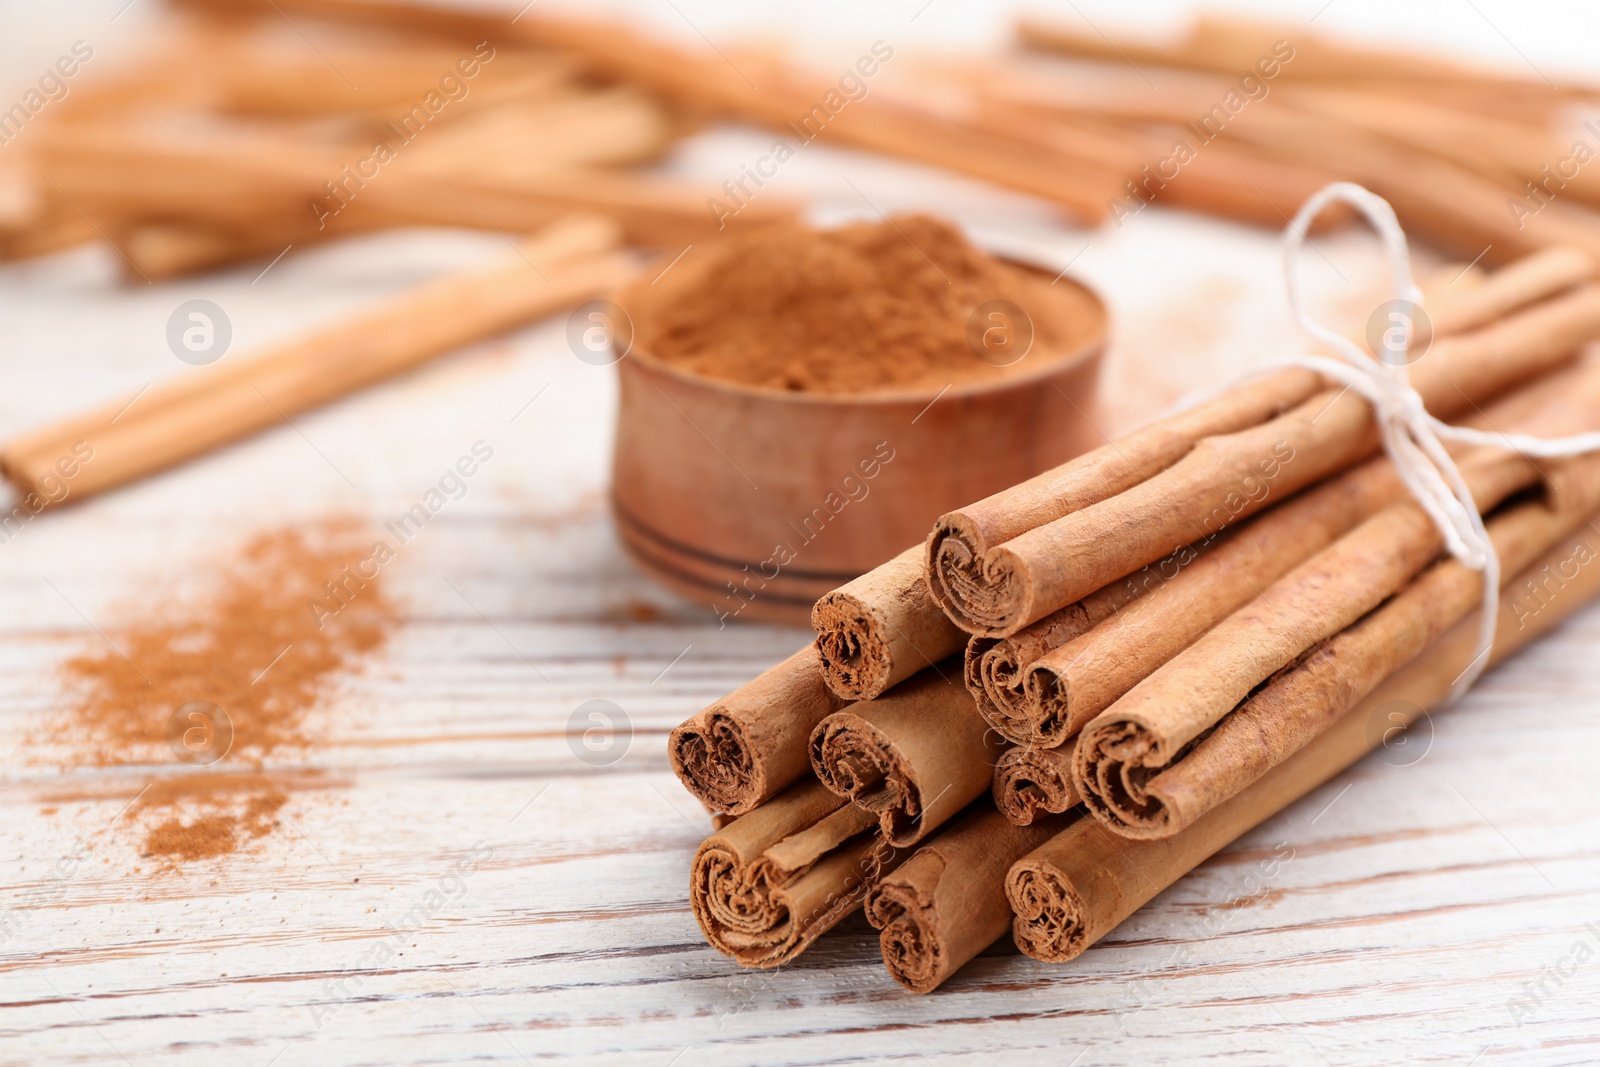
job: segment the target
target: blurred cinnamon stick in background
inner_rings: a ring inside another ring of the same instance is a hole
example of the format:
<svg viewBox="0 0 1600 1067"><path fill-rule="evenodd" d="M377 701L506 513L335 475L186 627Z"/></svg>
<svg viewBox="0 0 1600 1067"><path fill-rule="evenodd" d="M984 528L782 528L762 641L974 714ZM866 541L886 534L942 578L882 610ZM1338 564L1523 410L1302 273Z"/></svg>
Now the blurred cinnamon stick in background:
<svg viewBox="0 0 1600 1067"><path fill-rule="evenodd" d="M1600 254L1600 179L1563 168L1570 140L1557 126L1564 106L1600 96L1593 87L1503 75L1464 63L1395 53L1229 16L1204 16L1177 42L1102 36L1029 20L1018 25L1019 52L935 63L897 56L892 43L873 42L839 72L752 47L694 48L605 19L529 11L515 19L401 0L182 0L175 44L63 105L43 127L28 161L37 207L21 221L0 210L0 255L32 255L106 235L146 279L215 266L328 237L400 225L460 225L524 231L570 209L612 214L632 242L673 245L796 210L771 190L704 188L635 171L707 119L730 119L772 128L793 147L816 139L920 162L1045 199L1081 225L1117 219L1153 203L1277 227L1309 193L1334 178L1360 181L1391 200L1408 229L1465 258L1499 263L1560 243ZM315 218L328 186L351 188L345 168L432 89L442 69L458 88L430 130L332 220ZM314 20L332 37L330 60L320 66L265 39L260 28L290 12ZM1336 209L1315 224L1337 227L1350 217ZM137 180L104 181L119 165ZM77 207L54 204L53 185ZM1141 74L1159 67L1162 89Z"/></svg>
<svg viewBox="0 0 1600 1067"><path fill-rule="evenodd" d="M446 276L396 296L363 313L249 357L198 370L140 395L17 437L0 447L0 472L22 492L50 501L49 484L62 478L61 462L74 459L70 498L79 499L182 462L215 447L285 421L293 415L413 367L436 356L579 303L621 284L634 270L632 258L616 249L617 227L604 219L574 217L553 225L493 265Z"/></svg>

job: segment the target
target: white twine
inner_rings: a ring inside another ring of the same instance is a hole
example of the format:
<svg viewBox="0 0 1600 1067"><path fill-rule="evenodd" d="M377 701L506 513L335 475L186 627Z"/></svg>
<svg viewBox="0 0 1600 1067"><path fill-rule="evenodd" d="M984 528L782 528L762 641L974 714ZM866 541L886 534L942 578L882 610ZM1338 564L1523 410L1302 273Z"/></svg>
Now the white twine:
<svg viewBox="0 0 1600 1067"><path fill-rule="evenodd" d="M1454 701L1471 686L1487 665L1495 636L1501 565L1472 495L1443 441L1514 449L1529 457L1555 458L1600 450L1600 432L1547 440L1522 434L1491 433L1447 424L1428 413L1409 376L1409 352L1415 325L1405 316L1395 360L1381 360L1344 336L1315 321L1303 308L1294 261L1311 222L1330 203L1343 200L1360 210L1378 232L1390 262L1397 298L1421 305L1423 298L1412 277L1406 237L1389 203L1357 183L1339 182L1328 185L1306 201L1284 233L1284 272L1289 308L1302 329L1334 351L1336 357L1305 354L1272 361L1267 367L1306 367L1342 384L1370 402L1387 453L1406 487L1438 528L1451 555L1468 568L1483 572L1483 603L1477 652L1467 670L1457 679L1449 699Z"/></svg>

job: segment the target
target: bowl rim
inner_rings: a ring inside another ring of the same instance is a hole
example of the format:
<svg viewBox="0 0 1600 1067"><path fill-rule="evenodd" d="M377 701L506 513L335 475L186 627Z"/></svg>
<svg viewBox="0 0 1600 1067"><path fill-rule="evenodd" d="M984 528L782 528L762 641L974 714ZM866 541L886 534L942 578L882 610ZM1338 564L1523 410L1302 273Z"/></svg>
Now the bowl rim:
<svg viewBox="0 0 1600 1067"><path fill-rule="evenodd" d="M621 374L623 364L633 359L651 372L710 391L787 403L847 407L897 406L918 403L930 406L936 399L996 395L1051 379L1103 354L1111 329L1110 309L1103 297L1090 285L1063 272L1054 280L1069 282L1088 296L1100 310L1104 326L1098 336L1076 349L1053 356L1030 370L991 381L980 381L958 386L953 384L940 389L899 389L860 394L832 394L785 390L728 381L680 369L635 344L612 364ZM1043 277L1052 272L1035 263L1004 255L995 255L1000 261ZM614 292L612 297L622 297L641 283L637 280Z"/></svg>

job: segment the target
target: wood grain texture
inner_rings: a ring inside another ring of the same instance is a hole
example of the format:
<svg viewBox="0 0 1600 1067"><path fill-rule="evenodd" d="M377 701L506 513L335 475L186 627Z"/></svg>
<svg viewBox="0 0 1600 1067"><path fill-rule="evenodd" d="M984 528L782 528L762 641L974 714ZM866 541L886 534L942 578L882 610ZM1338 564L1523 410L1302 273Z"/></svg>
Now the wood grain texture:
<svg viewBox="0 0 1600 1067"><path fill-rule="evenodd" d="M1068 1064L1586 1064L1600 1060L1600 811L1586 754L1600 749L1600 612L1590 611L1491 676L1457 709L1434 716L1410 749L1383 751L1208 862L1067 968L991 949L930 997L906 995L883 973L875 933L857 916L778 973L743 973L702 942L687 904L688 863L710 822L672 778L664 748L670 726L799 647L801 630L717 623L712 609L662 593L625 561L604 506L614 375L574 358L558 320L462 353L172 473L28 523L0 552L0 1065L598 1063L653 1065L1044 1062ZM99 642L95 631L150 596L183 591L259 528L344 510L382 522L402 512L478 439L496 454L386 571L406 616L385 657L342 685L313 715L314 749L275 756L272 770L322 772L322 787L294 791L281 829L242 854L159 875L117 816L149 776L182 773L180 765L61 772L59 660ZM165 320L181 301L200 295L226 308L240 353L499 248L495 238L394 235L289 255L252 286L261 265L174 286L119 286L110 257L88 252L0 270L0 437L188 369L165 348ZM1279 326L1276 239L1152 212L1094 243L1079 266L1132 327L1107 364L1113 412L1135 411L1137 391L1178 389L1235 366ZM633 729L620 760L597 767L574 755L568 719L588 699L615 701ZM1151 310L1184 305L1214 311L1210 339L1152 334ZM915 175L861 164L862 192L889 210ZM1353 279L1378 276L1360 238L1320 246ZM1016 229L1069 260L1089 237L1018 222ZM1016 206L947 184L928 185L950 211ZM1202 284L1225 273L1250 294L1228 305ZM707 169L716 176L749 145L734 141ZM1308 285L1336 285L1335 273L1308 261ZM1172 377L1151 379L1175 346L1185 354ZM797 189L821 172L796 161Z"/></svg>

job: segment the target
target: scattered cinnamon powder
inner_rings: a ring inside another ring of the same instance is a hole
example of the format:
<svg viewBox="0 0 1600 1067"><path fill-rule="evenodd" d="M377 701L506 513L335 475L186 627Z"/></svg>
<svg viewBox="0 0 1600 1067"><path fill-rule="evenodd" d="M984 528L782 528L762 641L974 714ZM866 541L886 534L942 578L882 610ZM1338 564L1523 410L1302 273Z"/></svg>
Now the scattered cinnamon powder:
<svg viewBox="0 0 1600 1067"><path fill-rule="evenodd" d="M880 223L858 223L823 232L793 221L742 231L687 257L652 286L639 286L631 308L637 348L686 371L758 387L826 394L855 394L889 390L934 389L1030 371L1047 355L1075 352L1104 334L1105 317L1097 302L1084 290L1002 262L971 245L954 225L926 215L901 215ZM975 311L992 301L1007 301L1024 310L1034 335L1027 357L1006 367L980 357L971 339Z"/></svg>
<svg viewBox="0 0 1600 1067"><path fill-rule="evenodd" d="M146 837L145 853L180 861L212 858L233 852L238 848L237 833L238 816L230 815L210 815L197 818L187 825L174 818L151 828Z"/></svg>
<svg viewBox="0 0 1600 1067"><path fill-rule="evenodd" d="M167 861L168 865L231 854L247 839L263 838L277 826L276 814L289 798L270 778L259 774L238 775L195 775L153 784L154 788L143 794L134 807L135 812L157 807L178 808L201 808L208 813L184 819L175 814L148 828L142 854ZM233 807L243 798L242 810L221 810Z"/></svg>
<svg viewBox="0 0 1600 1067"><path fill-rule="evenodd" d="M337 679L384 643L397 618L371 555L372 540L352 521L335 520L305 529L291 527L263 532L217 566L210 591L192 603L162 603L161 586L146 600L158 607L104 628L105 641L62 664L63 681L71 697L65 724L54 724L49 737L70 744L69 764L103 766L158 762L174 764L173 773L152 778L121 820L146 826L143 853L175 863L223 855L271 832L287 794L279 779L261 772L261 760L280 749L306 749L317 741L307 733L306 715Z"/></svg>

